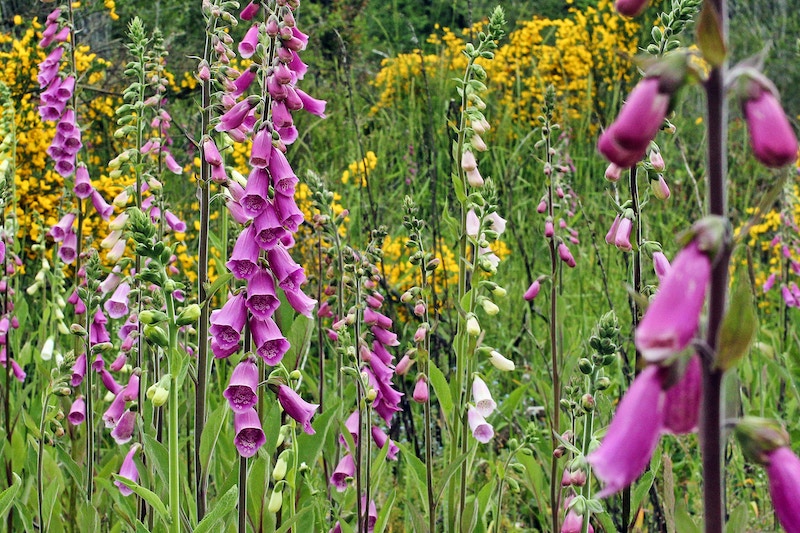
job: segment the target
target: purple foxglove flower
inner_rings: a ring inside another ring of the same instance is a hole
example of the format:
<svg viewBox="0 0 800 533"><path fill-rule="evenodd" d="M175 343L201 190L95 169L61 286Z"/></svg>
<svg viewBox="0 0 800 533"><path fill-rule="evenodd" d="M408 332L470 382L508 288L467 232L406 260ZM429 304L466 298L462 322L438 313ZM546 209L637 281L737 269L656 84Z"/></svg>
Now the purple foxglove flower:
<svg viewBox="0 0 800 533"><path fill-rule="evenodd" d="M415 386L412 396L413 400L418 403L424 403L428 401L429 397L429 393L427 381L424 376L420 376L417 380Z"/></svg>
<svg viewBox="0 0 800 533"><path fill-rule="evenodd" d="M96 210L103 220L109 220L110 217L114 210L113 206L107 203L100 193L96 190L94 190L91 196L93 204Z"/></svg>
<svg viewBox="0 0 800 533"><path fill-rule="evenodd" d="M493 428L478 411L474 406L469 406L467 415L469 427L475 439L482 443L488 443L493 438L494 434Z"/></svg>
<svg viewBox="0 0 800 533"><path fill-rule="evenodd" d="M337 492L342 492L346 490L348 485L347 478L353 478L355 474L355 464L352 455L348 453L342 457L332 475L330 481L331 484L336 488Z"/></svg>
<svg viewBox="0 0 800 533"><path fill-rule="evenodd" d="M290 58L287 65L290 70L295 73L295 77L299 80L303 79L304 76L308 69L307 65L302 61L297 53L291 50L289 56Z"/></svg>
<svg viewBox="0 0 800 533"><path fill-rule="evenodd" d="M653 252L653 262L654 270L660 282L662 282L671 269L670 263L666 256L661 252Z"/></svg>
<svg viewBox="0 0 800 533"><path fill-rule="evenodd" d="M61 218L59 222L50 229L49 233L56 242L62 242L70 232L72 234L72 226L76 217L74 213L67 213Z"/></svg>
<svg viewBox="0 0 800 533"><path fill-rule="evenodd" d="M241 11L240 16L241 20L252 20L258 12L260 7L259 3L257 2L250 1L246 7Z"/></svg>
<svg viewBox="0 0 800 533"><path fill-rule="evenodd" d="M233 82L235 90L231 93L235 98L245 93L255 79L257 70L253 68L248 68L237 77Z"/></svg>
<svg viewBox="0 0 800 533"><path fill-rule="evenodd" d="M354 444L358 444L359 433L360 429L360 423L359 414L358 410L354 410L348 417L345 422L345 427L350 434L353 440ZM339 435L339 441L343 446L347 447L347 442L343 435Z"/></svg>
<svg viewBox="0 0 800 533"><path fill-rule="evenodd" d="M473 380L472 389L472 395L476 410L485 418L492 414L497 407L496 403L493 399L490 391L487 385L479 376L475 376Z"/></svg>
<svg viewBox="0 0 800 533"><path fill-rule="evenodd" d="M576 266L576 262L574 258L566 244L562 242L561 244L560 242L557 249L560 259L566 263L568 267L573 268Z"/></svg>
<svg viewBox="0 0 800 533"><path fill-rule="evenodd" d="M275 293L274 283L272 274L268 271L263 269L258 269L249 280L246 303L247 307L255 317L265 320L271 317L280 304L280 302Z"/></svg>
<svg viewBox="0 0 800 533"><path fill-rule="evenodd" d="M254 54L259 41L259 24L256 23L247 31L244 37L238 46L238 50L242 58L249 58Z"/></svg>
<svg viewBox="0 0 800 533"><path fill-rule="evenodd" d="M277 193L286 196L293 196L298 179L285 156L280 150L274 150L270 158L268 167L274 188Z"/></svg>
<svg viewBox="0 0 800 533"><path fill-rule="evenodd" d="M164 214L165 220L170 228L177 233L183 233L186 231L187 227L186 223L179 219L175 214L168 210Z"/></svg>
<svg viewBox="0 0 800 533"><path fill-rule="evenodd" d="M758 87L759 91L756 96L743 101L742 105L743 111L747 124L753 153L757 160L766 166L777 168L790 164L797 159L798 143L794 132L776 96L766 88Z"/></svg>
<svg viewBox="0 0 800 533"><path fill-rule="evenodd" d="M56 91L56 98L61 102L66 103L72 96L74 91L75 85L75 77L71 75L66 78L61 83Z"/></svg>
<svg viewBox="0 0 800 533"><path fill-rule="evenodd" d="M622 217L619 222L614 238L614 244L618 249L626 252L632 250L632 246L630 241L630 237L632 226L632 220L626 217Z"/></svg>
<svg viewBox="0 0 800 533"><path fill-rule="evenodd" d="M266 207L266 205L269 201L269 174L265 169L256 167L249 175L245 189L245 193L240 202L246 214L252 218L257 217Z"/></svg>
<svg viewBox="0 0 800 533"><path fill-rule="evenodd" d="M123 388L120 384L119 385L109 371L102 367L98 372L100 374L101 380L106 389L112 393L116 395L122 392ZM134 397L133 400L137 400Z"/></svg>
<svg viewBox="0 0 800 533"><path fill-rule="evenodd" d="M61 159L56 162L55 169L57 173L63 177L67 177L73 174L75 167L74 160L74 156L68 156L68 159Z"/></svg>
<svg viewBox="0 0 800 533"><path fill-rule="evenodd" d="M259 216L255 218L253 225L255 227L256 235L255 240L261 249L268 250L277 245L286 234L286 229L282 226L274 205L272 202L267 202L263 210Z"/></svg>
<svg viewBox="0 0 800 533"><path fill-rule="evenodd" d="M250 111L251 111L254 101L248 98L236 104L223 114L220 118L220 122L215 128L216 131L225 132L238 128L244 121Z"/></svg>
<svg viewBox="0 0 800 533"><path fill-rule="evenodd" d="M86 409L84 397L80 394L73 402L70 408L69 413L67 417L68 421L73 425L79 425L83 423L85 419L86 413Z"/></svg>
<svg viewBox="0 0 800 533"><path fill-rule="evenodd" d="M648 6L649 0L616 0L614 5L616 10L621 14L627 17L635 17L641 14Z"/></svg>
<svg viewBox="0 0 800 533"><path fill-rule="evenodd" d="M374 336L379 342L385 346L397 346L400 344L395 333L382 328L373 325L370 329Z"/></svg>
<svg viewBox="0 0 800 533"><path fill-rule="evenodd" d="M554 236L554 228L553 221L549 219L549 216L545 223L544 235L546 238L550 238Z"/></svg>
<svg viewBox="0 0 800 533"><path fill-rule="evenodd" d="M392 320L388 317L368 306L364 311L364 317L363 315L364 322L368 325L376 325L380 328L385 329L391 329L392 325Z"/></svg>
<svg viewBox="0 0 800 533"><path fill-rule="evenodd" d="M696 333L704 301L711 270L711 261L707 254L699 249L697 242L693 241L677 255L670 271L664 279L659 289L635 332L635 344L647 362L660 362L687 347Z"/></svg>
<svg viewBox="0 0 800 533"><path fill-rule="evenodd" d="M212 338L210 345L215 357L219 359L228 357L239 350L239 344L232 345L228 345L224 346L219 343L216 338Z"/></svg>
<svg viewBox="0 0 800 533"><path fill-rule="evenodd" d="M285 295L290 306L298 313L310 318L313 318L313 312L317 302L316 300L308 296L301 290L284 290Z"/></svg>
<svg viewBox="0 0 800 533"><path fill-rule="evenodd" d="M209 165L216 166L222 165L223 161L220 153L214 141L211 137L206 137L202 144L202 150L204 159Z"/></svg>
<svg viewBox="0 0 800 533"><path fill-rule="evenodd" d="M89 337L91 345L110 341L110 337L106 327L108 320L99 308L96 312L90 325Z"/></svg>
<svg viewBox="0 0 800 533"><path fill-rule="evenodd" d="M211 178L215 183L219 183L223 184L227 182L228 179L224 165L213 166L212 164L211 169Z"/></svg>
<svg viewBox="0 0 800 533"><path fill-rule="evenodd" d="M540 291L541 285L538 279L531 284L524 294L523 298L528 301L532 301L537 296Z"/></svg>
<svg viewBox="0 0 800 533"><path fill-rule="evenodd" d="M619 491L628 486L644 472L658 443L664 417L662 386L664 379L664 372L657 365L650 365L637 376L619 404L600 447L589 454L587 460L597 478L606 486L597 494L597 498L603 498Z"/></svg>
<svg viewBox="0 0 800 533"><path fill-rule="evenodd" d="M276 129L286 128L290 127L294 124L292 116L286 105L286 100L282 101L274 101L272 107L272 118L273 124Z"/></svg>
<svg viewBox="0 0 800 533"><path fill-rule="evenodd" d="M261 250L256 240L256 229L254 224L251 224L242 231L237 239L229 260L225 263L227 267L237 279L249 279L258 269L258 260Z"/></svg>
<svg viewBox="0 0 800 533"><path fill-rule="evenodd" d="M282 246L275 246L267 251L267 256L270 268L277 279L281 288L287 291L297 291L306 280L303 267L296 263L287 250ZM391 325L391 321L389 321L389 328Z"/></svg>
<svg viewBox="0 0 800 533"><path fill-rule="evenodd" d="M120 392L124 401L137 401L139 396L140 380L139 374L134 372L130 377L128 383L124 389Z"/></svg>
<svg viewBox="0 0 800 533"><path fill-rule="evenodd" d="M372 353L376 356L386 365L390 365L394 357L390 354L382 343L376 339L372 342Z"/></svg>
<svg viewBox="0 0 800 533"><path fill-rule="evenodd" d="M400 359L395 369L395 373L401 376L406 375L415 361L411 359L409 355L407 354Z"/></svg>
<svg viewBox="0 0 800 533"><path fill-rule="evenodd" d="M304 219L304 214L297 206L293 197L280 194L276 194L273 199L277 214L282 226L291 233L296 233Z"/></svg>
<svg viewBox="0 0 800 533"><path fill-rule="evenodd" d="M368 506L364 496L362 496L362 508L367 514L367 529L369 533L372 533L376 524L378 515L376 505L374 500L370 500ZM362 518L362 524L363 522L363 516Z"/></svg>
<svg viewBox="0 0 800 533"><path fill-rule="evenodd" d="M563 523L561 527L561 533L581 533L583 530L583 516L577 514L573 509L569 509L566 515ZM589 533L594 533L594 529L590 524L588 528Z"/></svg>
<svg viewBox="0 0 800 533"><path fill-rule="evenodd" d="M663 433L684 434L692 432L696 429L699 421L700 405L702 397L702 371L700 357L695 354L690 359L682 377L673 385L665 391L664 414L664 422Z"/></svg>
<svg viewBox="0 0 800 533"><path fill-rule="evenodd" d="M224 391L223 395L228 401L230 408L236 413L241 413L254 407L258 400L257 392L259 380L259 376L258 367L253 359L247 358L239 363L234 369L228 386Z"/></svg>
<svg viewBox="0 0 800 533"><path fill-rule="evenodd" d="M766 469L769 481L769 489L774 509L780 523L787 532L795 533L800 532L800 513L797 512L797 508L800 503L800 485L798 481L800 477L800 460L789 447L783 446L775 449L767 454L768 463Z"/></svg>
<svg viewBox="0 0 800 533"><path fill-rule="evenodd" d="M120 418L111 432L111 435L119 446L131 440L135 428L136 416L136 411L126 410Z"/></svg>
<svg viewBox="0 0 800 533"><path fill-rule="evenodd" d="M639 82L627 99L614 123L601 135L598 144L598 149L608 160L622 168L629 168L644 157L650 142L654 139L664 120L670 105L671 95L661 92L659 77L648 77Z"/></svg>
<svg viewBox="0 0 800 533"><path fill-rule="evenodd" d="M137 466L134 459L136 454L141 446L137 443L132 445L124 460L120 469L119 476L137 483L139 475ZM120 492L124 496L130 496L134 492L123 483L116 481L113 483L119 488Z"/></svg>
<svg viewBox="0 0 800 533"><path fill-rule="evenodd" d="M315 434L315 431L311 425L310 421L319 406L315 404L308 403L301 398L299 394L289 387L285 385L279 385L277 395L279 402L287 414L301 425L305 433L310 434Z"/></svg>
<svg viewBox="0 0 800 533"><path fill-rule="evenodd" d="M251 150L250 163L253 166L259 168L267 168L271 159L272 152L275 151L272 142L272 134L266 127L261 129L255 134Z"/></svg>
<svg viewBox="0 0 800 533"><path fill-rule="evenodd" d="M785 304L788 307L796 307L800 306L800 304L788 286L782 283L781 288L781 294Z"/></svg>
<svg viewBox="0 0 800 533"><path fill-rule="evenodd" d="M234 443L240 455L246 458L252 457L266 441L266 437L263 431L261 423L257 412L252 407L242 412L238 412L234 411L234 422L235 434Z"/></svg>
<svg viewBox="0 0 800 533"><path fill-rule="evenodd" d="M224 349L228 349L232 347L237 348L240 340L240 335L245 323L247 315L247 311L245 305L245 295L241 293L230 298L221 309L212 311L210 318L210 324L209 332L214 338L219 348Z"/></svg>
<svg viewBox="0 0 800 533"><path fill-rule="evenodd" d="M325 118L326 117L325 113L326 101L313 98L303 91L299 89L294 89L303 104L303 108L310 113L321 118Z"/></svg>
<svg viewBox="0 0 800 533"><path fill-rule="evenodd" d="M254 345L256 346L256 352L264 361L267 365L274 366L278 364L290 347L290 343L283 335L276 323L270 318L263 320L253 317L250 321L250 327L252 332Z"/></svg>
<svg viewBox="0 0 800 533"><path fill-rule="evenodd" d="M71 375L71 383L72 387L78 387L82 382L86 374L87 366L86 354L82 353L76 358L72 368Z"/></svg>
<svg viewBox="0 0 800 533"><path fill-rule="evenodd" d="M78 129L76 123L74 110L70 108L65 110L58 123L56 126L56 131L65 137L71 136ZM89 195L81 197L85 199ZM88 179L88 172L86 176Z"/></svg>
<svg viewBox="0 0 800 533"><path fill-rule="evenodd" d="M389 439L387 434L378 426L372 426L371 433L374 441L378 448L383 449L384 445L388 442L389 449L386 457L390 460L397 460L397 455L399 452L399 447L395 444L393 440Z"/></svg>
<svg viewBox="0 0 800 533"><path fill-rule="evenodd" d="M109 366L109 370L116 372L118 372L124 367L127 362L127 353L123 352L120 352L113 362Z"/></svg>
<svg viewBox="0 0 800 533"><path fill-rule="evenodd" d="M173 155L170 151L165 150L163 151L164 157L164 163L168 170L174 174L179 175L183 173L183 168L178 164Z"/></svg>
<svg viewBox="0 0 800 533"><path fill-rule="evenodd" d="M129 284L126 281L118 285L111 298L104 303L104 307L110 318L117 319L121 318L129 313L128 304L128 295L131 289Z"/></svg>

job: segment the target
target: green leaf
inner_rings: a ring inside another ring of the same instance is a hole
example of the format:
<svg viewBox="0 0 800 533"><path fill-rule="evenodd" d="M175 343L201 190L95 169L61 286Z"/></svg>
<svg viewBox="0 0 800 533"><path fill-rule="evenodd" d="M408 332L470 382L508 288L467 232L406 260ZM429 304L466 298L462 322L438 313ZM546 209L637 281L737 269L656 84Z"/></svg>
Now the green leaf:
<svg viewBox="0 0 800 533"><path fill-rule="evenodd" d="M639 508L653 483L655 475L653 470L648 470L640 479L636 485L632 493L631 504L631 509L635 510Z"/></svg>
<svg viewBox="0 0 800 533"><path fill-rule="evenodd" d="M462 454L454 461L440 474L435 477L440 478L440 486L434 501L437 505L450 479L459 468L461 464L466 460L470 453L471 452L469 452Z"/></svg>
<svg viewBox="0 0 800 533"><path fill-rule="evenodd" d="M305 507L290 519L282 524L281 528L277 529L275 533L285 533L290 530L293 525L307 514L313 511L314 507L309 505Z"/></svg>
<svg viewBox="0 0 800 533"><path fill-rule="evenodd" d="M294 368L298 365L294 363L307 352L315 327L315 321L303 315L298 315L292 323L287 339L290 343L290 347L284 357L283 362L288 368Z"/></svg>
<svg viewBox="0 0 800 533"><path fill-rule="evenodd" d="M726 533L746 533L748 529L749 510L749 506L745 504L741 504L736 506L728 519L725 530Z"/></svg>
<svg viewBox="0 0 800 533"><path fill-rule="evenodd" d="M704 58L714 67L718 67L723 64L727 53L723 35L722 26L718 12L711 2L703 2L703 6L697 24L697 44L701 51Z"/></svg>
<svg viewBox="0 0 800 533"><path fill-rule="evenodd" d="M68 473L76 485L79 486L83 483L83 474L77 464L68 453L64 450L62 445L59 443L55 446L57 458L58 457L59 466L67 470Z"/></svg>
<svg viewBox="0 0 800 533"><path fill-rule="evenodd" d="M204 533L215 530L219 522L225 519L226 516L233 511L236 506L238 499L238 486L234 485L223 495L219 498L215 500L214 504L210 508L208 514L200 521L194 531L196 533Z"/></svg>
<svg viewBox="0 0 800 533"><path fill-rule="evenodd" d="M606 533L618 533L611 517L608 513L605 512L594 515Z"/></svg>
<svg viewBox="0 0 800 533"><path fill-rule="evenodd" d="M406 446L402 443L397 443L402 457L404 458L415 481L416 482L411 484L416 487L423 502L425 507L427 508L426 481L426 468L424 463Z"/></svg>
<svg viewBox="0 0 800 533"><path fill-rule="evenodd" d="M158 512L162 519L167 523L171 523L170 515L164 503L160 497L148 489L118 474L113 474L114 480L121 483L132 490L136 494L147 502L154 510Z"/></svg>
<svg viewBox="0 0 800 533"><path fill-rule="evenodd" d="M681 501L676 502L675 519L676 531L683 533L701 533L702 529L697 525L687 510L685 504Z"/></svg>
<svg viewBox="0 0 800 533"><path fill-rule="evenodd" d="M13 483L0 494L0 517L4 517L14 502L14 500L21 487L21 478L16 473L12 473L13 477Z"/></svg>
<svg viewBox="0 0 800 533"><path fill-rule="evenodd" d="M445 415L445 419L449 421L452 417L454 406L450 390L449 385L444 375L438 367L434 364L429 364L429 381L434 390L436 398Z"/></svg>
<svg viewBox="0 0 800 533"><path fill-rule="evenodd" d="M312 426L316 432L313 436L303 432L298 437L298 459L300 463L304 462L310 466L314 464L320 455L320 451L326 439L330 427L335 415L338 413L338 409L327 409L322 414L315 416Z"/></svg>
<svg viewBox="0 0 800 533"><path fill-rule="evenodd" d="M467 197L464 190L464 186L459 177L458 174L452 173L451 177L453 184L453 188L455 192L456 196L460 203L466 203Z"/></svg>
<svg viewBox="0 0 800 533"><path fill-rule="evenodd" d="M392 489L389 494L379 513L375 526L374 531L378 533L382 533L385 529L389 519L394 502L396 498L396 489Z"/></svg>
<svg viewBox="0 0 800 533"><path fill-rule="evenodd" d="M212 452L215 447L226 420L229 409L227 403L223 402L211 413L206 422L201 436L200 449L200 455L201 465L204 475L208 472Z"/></svg>
<svg viewBox="0 0 800 533"><path fill-rule="evenodd" d="M233 278L233 274L225 269L219 275L212 285L207 287L206 296L206 301L200 303L201 306L205 305L210 302L214 295L218 290L224 286Z"/></svg>
<svg viewBox="0 0 800 533"><path fill-rule="evenodd" d="M168 451L163 444L147 433L143 433L144 447L145 452L148 457L153 463L162 483L166 485L168 477L169 465Z"/></svg>
<svg viewBox="0 0 800 533"><path fill-rule="evenodd" d="M715 364L724 371L729 369L736 365L741 358L747 353L757 331L758 323L750 285L747 276L739 275L734 287L729 306L720 329L718 355Z"/></svg>

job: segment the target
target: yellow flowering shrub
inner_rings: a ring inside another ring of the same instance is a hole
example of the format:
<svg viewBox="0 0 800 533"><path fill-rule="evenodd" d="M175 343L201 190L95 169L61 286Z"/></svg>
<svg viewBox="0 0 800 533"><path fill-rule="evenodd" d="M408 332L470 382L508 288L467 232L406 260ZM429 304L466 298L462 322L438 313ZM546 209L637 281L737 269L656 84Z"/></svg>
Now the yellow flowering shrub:
<svg viewBox="0 0 800 533"><path fill-rule="evenodd" d="M630 81L634 73L629 62L622 57L636 55L639 32L638 24L620 16L614 11L611 0L600 0L597 8L571 9L569 18L553 20L539 17L518 22L518 26L500 45L493 60L481 62L487 73L489 91L487 101L495 101L509 111L514 121L535 126L540 112L546 85L553 84L560 99L565 102L567 118L575 119L603 108L606 102L596 99L599 86L612 86ZM415 80L420 77L422 64L432 77L444 72L446 78L460 75L466 64L466 57L461 53L470 30L462 30L460 37L448 28L442 28L441 33L430 36L427 42L441 48L441 53L425 55L416 52L386 59L382 63L382 68L372 83L381 92L373 112L392 105L406 89L414 89ZM479 31L479 24L472 31Z"/></svg>
<svg viewBox="0 0 800 533"><path fill-rule="evenodd" d="M372 151L368 151L365 156L361 161L355 161L349 164L348 169L342 172L341 181L344 184L348 184L352 175L355 183L360 176L360 183L362 187L366 187L367 183L367 177L377 166L377 155Z"/></svg>

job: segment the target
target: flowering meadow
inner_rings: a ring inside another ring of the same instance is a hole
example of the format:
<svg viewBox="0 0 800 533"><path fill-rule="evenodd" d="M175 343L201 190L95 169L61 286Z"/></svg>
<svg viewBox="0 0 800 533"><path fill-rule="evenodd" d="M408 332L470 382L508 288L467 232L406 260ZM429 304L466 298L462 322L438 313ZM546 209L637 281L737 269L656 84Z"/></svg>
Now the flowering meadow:
<svg viewBox="0 0 800 533"><path fill-rule="evenodd" d="M0 528L10 532L564 532L800 532L800 186L797 143L800 16L771 0L583 0L491 3L483 1L178 0L0 0L0 448Z"/></svg>

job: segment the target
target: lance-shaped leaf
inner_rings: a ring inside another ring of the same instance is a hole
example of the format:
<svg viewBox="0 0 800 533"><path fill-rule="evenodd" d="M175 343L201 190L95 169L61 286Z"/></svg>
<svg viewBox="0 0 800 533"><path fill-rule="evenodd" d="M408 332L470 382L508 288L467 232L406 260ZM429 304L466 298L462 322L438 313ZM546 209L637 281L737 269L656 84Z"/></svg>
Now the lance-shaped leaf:
<svg viewBox="0 0 800 533"><path fill-rule="evenodd" d="M719 336L718 351L716 366L723 370L727 370L734 366L748 351L757 330L757 319L751 289L746 276L740 275L736 281L728 310L722 324Z"/></svg>
<svg viewBox="0 0 800 533"><path fill-rule="evenodd" d="M714 67L719 67L724 61L727 54L726 46L724 40L720 16L711 2L704 2L697 25L697 42L704 58Z"/></svg>

